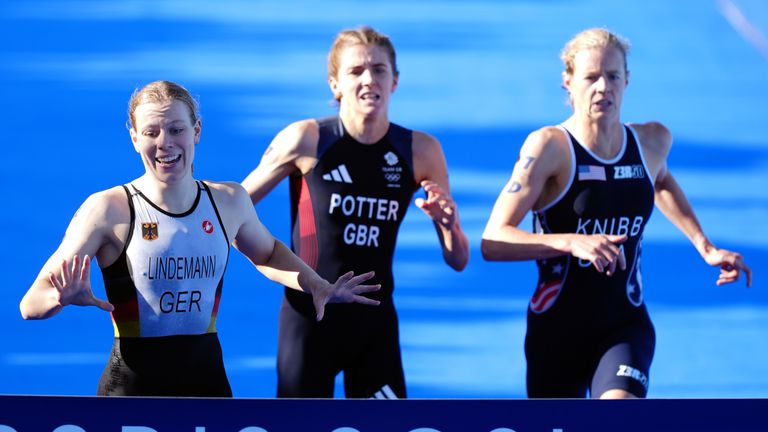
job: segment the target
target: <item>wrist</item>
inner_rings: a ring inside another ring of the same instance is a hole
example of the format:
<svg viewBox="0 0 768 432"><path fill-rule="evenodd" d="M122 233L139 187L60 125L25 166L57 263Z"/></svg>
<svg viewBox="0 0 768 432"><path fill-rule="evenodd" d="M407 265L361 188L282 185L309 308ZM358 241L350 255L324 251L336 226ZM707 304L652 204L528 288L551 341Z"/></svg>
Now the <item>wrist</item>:
<svg viewBox="0 0 768 432"><path fill-rule="evenodd" d="M706 236L702 233L698 233L693 237L692 242L694 246L701 256L705 256L711 252L715 247Z"/></svg>
<svg viewBox="0 0 768 432"><path fill-rule="evenodd" d="M315 294L318 290L322 279L318 277L312 277L313 275L308 272L300 272L297 276L297 281L300 289L304 292L313 296L315 296Z"/></svg>
<svg viewBox="0 0 768 432"><path fill-rule="evenodd" d="M566 234L562 235L553 235L553 241L550 246L557 251L564 254L573 255L574 249L574 242L573 240L575 236L574 234Z"/></svg>

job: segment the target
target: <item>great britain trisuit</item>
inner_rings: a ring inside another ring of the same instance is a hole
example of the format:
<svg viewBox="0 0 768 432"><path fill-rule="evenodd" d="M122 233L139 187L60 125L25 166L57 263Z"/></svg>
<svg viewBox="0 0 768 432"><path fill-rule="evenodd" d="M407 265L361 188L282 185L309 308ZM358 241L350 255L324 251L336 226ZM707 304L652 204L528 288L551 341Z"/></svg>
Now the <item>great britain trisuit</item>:
<svg viewBox="0 0 768 432"><path fill-rule="evenodd" d="M320 133L317 149L317 165L307 174L290 178L292 235L292 249L323 278L331 282L350 270L358 274L374 270L376 276L366 283L381 284L381 290L367 295L382 302L376 307L358 304L328 305L323 320L317 323L310 295L286 288L279 320L278 374L278 397L333 397L335 376L344 371L345 395L350 398L405 398L406 392L399 344L398 321L392 298L394 287L392 263L398 229L414 194L418 187L414 178L412 155L412 131L393 124L379 142L369 145L359 143L347 133L338 117L318 119Z"/></svg>
<svg viewBox="0 0 768 432"><path fill-rule="evenodd" d="M221 349L216 330L216 320L223 280L229 254L229 242L208 186L198 181L197 197L189 210L178 215L163 211L132 185L124 186L130 204L131 228L122 253L116 262L102 270L107 296L115 308L112 314L115 336L112 352L99 383L98 395L218 396L231 398L232 394L224 368Z"/></svg>
<svg viewBox="0 0 768 432"><path fill-rule="evenodd" d="M649 370L655 348L655 333L644 304L641 271L641 243L643 232L654 206L654 188L635 133L631 127L625 125L623 145L617 156L610 160L602 159L579 143L565 128L560 126L570 143L572 176L567 187L552 203L534 213L534 231L538 233L564 233L628 235L628 240L621 246L626 257L627 269L623 271L618 268L613 276L598 272L590 262L570 255L537 260L538 283L529 305L525 349L527 360L527 384L529 397L585 397L587 393L596 398L608 389L623 389L643 398L647 395Z"/></svg>

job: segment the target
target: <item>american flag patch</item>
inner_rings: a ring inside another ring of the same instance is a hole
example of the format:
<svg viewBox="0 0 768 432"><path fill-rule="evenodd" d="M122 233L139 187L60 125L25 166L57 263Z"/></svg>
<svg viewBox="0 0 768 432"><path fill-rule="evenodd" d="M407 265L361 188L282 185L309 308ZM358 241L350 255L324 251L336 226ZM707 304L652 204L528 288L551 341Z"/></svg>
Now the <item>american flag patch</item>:
<svg viewBox="0 0 768 432"><path fill-rule="evenodd" d="M530 308L534 313L539 314L548 310L554 303L561 291L562 287L562 281L558 280L547 283L540 283L536 292L530 301Z"/></svg>
<svg viewBox="0 0 768 432"><path fill-rule="evenodd" d="M578 165L578 180L589 180L606 181L606 175L604 166L586 165Z"/></svg>

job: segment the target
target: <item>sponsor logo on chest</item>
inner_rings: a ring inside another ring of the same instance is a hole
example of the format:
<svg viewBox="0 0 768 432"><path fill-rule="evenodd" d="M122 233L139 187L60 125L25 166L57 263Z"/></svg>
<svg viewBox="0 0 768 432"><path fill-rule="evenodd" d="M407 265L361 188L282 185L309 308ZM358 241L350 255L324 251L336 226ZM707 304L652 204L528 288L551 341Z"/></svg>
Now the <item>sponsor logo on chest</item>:
<svg viewBox="0 0 768 432"><path fill-rule="evenodd" d="M341 164L341 165L322 175L322 179L326 181L334 182L339 183L345 183L352 184L353 182L351 176L348 171L345 164Z"/></svg>
<svg viewBox="0 0 768 432"><path fill-rule="evenodd" d="M206 219L202 223L202 230L207 234L212 234L214 230L214 226L212 222L211 221Z"/></svg>
<svg viewBox="0 0 768 432"><path fill-rule="evenodd" d="M639 164L634 164L636 165L613 166L614 174L613 178L618 180L627 179L639 179L645 177L645 171L643 166Z"/></svg>
<svg viewBox="0 0 768 432"><path fill-rule="evenodd" d="M382 166L382 171L387 187L394 188L401 188L400 182L402 175L403 168L399 164L399 159L395 153L389 150L384 156L385 165Z"/></svg>

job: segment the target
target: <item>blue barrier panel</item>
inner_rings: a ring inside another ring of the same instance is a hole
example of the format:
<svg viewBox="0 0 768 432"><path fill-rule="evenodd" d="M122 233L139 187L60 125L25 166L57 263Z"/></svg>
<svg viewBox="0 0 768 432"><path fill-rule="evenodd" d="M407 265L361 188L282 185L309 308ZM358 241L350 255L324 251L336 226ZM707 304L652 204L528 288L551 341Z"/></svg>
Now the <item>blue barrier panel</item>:
<svg viewBox="0 0 768 432"><path fill-rule="evenodd" d="M768 399L699 399L607 401L585 400L479 400L353 400L157 398L0 396L0 432L282 432L529 432L582 432L751 431L768 431L768 422L764 420L768 410Z"/></svg>

